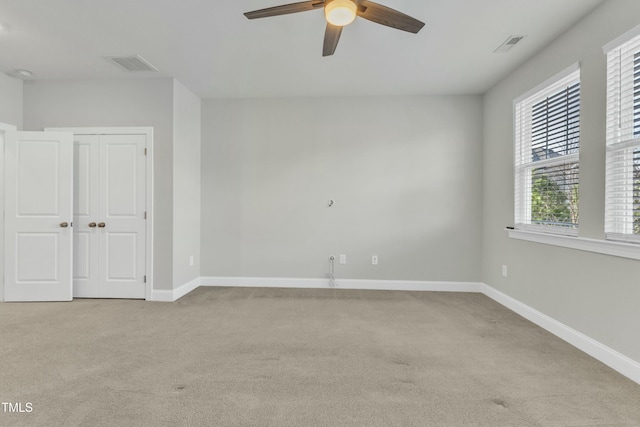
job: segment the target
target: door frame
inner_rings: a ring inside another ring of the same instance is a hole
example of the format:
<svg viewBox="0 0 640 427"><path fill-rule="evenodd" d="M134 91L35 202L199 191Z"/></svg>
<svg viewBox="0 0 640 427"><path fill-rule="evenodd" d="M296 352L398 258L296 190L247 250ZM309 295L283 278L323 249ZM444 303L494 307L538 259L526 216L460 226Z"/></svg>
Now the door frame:
<svg viewBox="0 0 640 427"><path fill-rule="evenodd" d="M153 267L154 263L153 248L153 236L154 200L153 196L154 184L154 152L153 127L47 127L43 131L62 132L70 132L76 135L145 135L147 138L147 153L145 157L146 169L146 200L145 200L147 216L145 223L145 267L146 271L145 296L145 300L149 301L152 300L153 283Z"/></svg>
<svg viewBox="0 0 640 427"><path fill-rule="evenodd" d="M16 126L0 122L0 212L4 214L4 179L5 167L4 163L5 153L4 151L5 145L4 131L18 131ZM0 224L0 301L4 301L4 216L3 214Z"/></svg>

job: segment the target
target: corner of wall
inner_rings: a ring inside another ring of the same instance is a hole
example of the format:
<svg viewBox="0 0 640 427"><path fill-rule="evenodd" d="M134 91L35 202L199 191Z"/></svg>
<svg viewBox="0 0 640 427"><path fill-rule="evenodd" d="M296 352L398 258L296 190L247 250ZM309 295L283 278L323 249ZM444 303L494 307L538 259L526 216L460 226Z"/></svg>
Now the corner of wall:
<svg viewBox="0 0 640 427"><path fill-rule="evenodd" d="M173 286L174 292L187 286L191 286L201 273L200 269L201 225L200 221L201 213L201 167L200 163L201 155L201 99L194 93L174 78L172 82L173 88L173 126L172 157L173 179L172 185L173 193Z"/></svg>

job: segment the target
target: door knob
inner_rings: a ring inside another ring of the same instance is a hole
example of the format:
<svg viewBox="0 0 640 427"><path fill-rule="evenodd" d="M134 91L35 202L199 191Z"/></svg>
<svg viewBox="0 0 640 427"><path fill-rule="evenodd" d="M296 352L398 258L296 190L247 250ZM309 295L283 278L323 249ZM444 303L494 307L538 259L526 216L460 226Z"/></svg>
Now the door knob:
<svg viewBox="0 0 640 427"><path fill-rule="evenodd" d="M99 222L101 223L98 223L98 227L101 228L107 227L105 226L107 225L103 222Z"/></svg>
<svg viewBox="0 0 640 427"><path fill-rule="evenodd" d="M91 228L95 228L97 224L94 222L92 222L87 225Z"/></svg>
<svg viewBox="0 0 640 427"><path fill-rule="evenodd" d="M67 228L69 226L68 222L61 222L60 225L60 227L65 228Z"/></svg>

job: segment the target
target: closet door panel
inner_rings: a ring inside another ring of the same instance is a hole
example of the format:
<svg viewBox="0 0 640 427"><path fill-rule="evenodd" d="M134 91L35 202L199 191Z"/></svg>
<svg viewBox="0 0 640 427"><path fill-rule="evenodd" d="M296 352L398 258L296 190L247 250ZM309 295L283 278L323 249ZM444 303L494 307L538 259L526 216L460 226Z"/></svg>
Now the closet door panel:
<svg viewBox="0 0 640 427"><path fill-rule="evenodd" d="M99 188L99 137L95 135L75 135L74 140L74 244L73 269L73 291L74 297L97 298L99 294L98 254L98 233L97 229Z"/></svg>
<svg viewBox="0 0 640 427"><path fill-rule="evenodd" d="M5 301L67 301L72 299L72 260L73 238L72 225L73 151L72 134L59 132L24 132L8 131L5 135L5 260L4 281Z"/></svg>
<svg viewBox="0 0 640 427"><path fill-rule="evenodd" d="M146 135L100 135L100 200L99 204L100 220L99 224L100 246L100 296L104 298L145 298L144 276L145 272L145 210L146 166L145 157Z"/></svg>

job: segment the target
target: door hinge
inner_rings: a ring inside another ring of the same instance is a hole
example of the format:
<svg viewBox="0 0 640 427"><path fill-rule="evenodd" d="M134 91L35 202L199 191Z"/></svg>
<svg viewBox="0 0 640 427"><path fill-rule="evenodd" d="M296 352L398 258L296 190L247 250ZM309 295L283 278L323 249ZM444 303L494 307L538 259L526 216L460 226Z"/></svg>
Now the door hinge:
<svg viewBox="0 0 640 427"><path fill-rule="evenodd" d="M147 217L147 211L145 211L144 214L144 218L146 221Z"/></svg>
<svg viewBox="0 0 640 427"><path fill-rule="evenodd" d="M147 276L146 275L142 276L144 277L144 283L148 282L147 281Z"/></svg>
<svg viewBox="0 0 640 427"><path fill-rule="evenodd" d="M146 157L147 153L147 148L144 148L144 154Z"/></svg>

